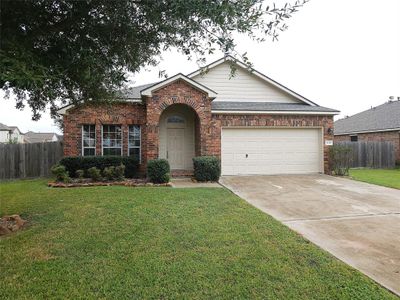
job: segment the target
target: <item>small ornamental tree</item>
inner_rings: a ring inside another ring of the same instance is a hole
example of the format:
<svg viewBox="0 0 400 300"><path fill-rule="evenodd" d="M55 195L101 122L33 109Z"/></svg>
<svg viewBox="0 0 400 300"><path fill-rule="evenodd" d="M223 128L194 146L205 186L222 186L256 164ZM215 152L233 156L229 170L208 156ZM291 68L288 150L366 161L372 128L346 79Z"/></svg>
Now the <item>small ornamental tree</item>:
<svg viewBox="0 0 400 300"><path fill-rule="evenodd" d="M344 145L336 144L329 148L329 152L331 167L332 172L336 175L340 176L344 176L348 175L352 160L352 151L350 147Z"/></svg>

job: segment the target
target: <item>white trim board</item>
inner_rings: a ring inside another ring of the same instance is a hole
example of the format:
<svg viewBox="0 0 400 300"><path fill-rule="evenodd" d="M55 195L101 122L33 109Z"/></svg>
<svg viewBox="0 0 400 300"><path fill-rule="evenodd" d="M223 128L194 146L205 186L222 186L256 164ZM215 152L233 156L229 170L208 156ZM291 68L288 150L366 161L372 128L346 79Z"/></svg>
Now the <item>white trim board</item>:
<svg viewBox="0 0 400 300"><path fill-rule="evenodd" d="M247 115L266 114L270 114L289 115L335 115L339 114L339 112L335 112L305 111L240 111L220 110L212 110L211 113L214 114L238 114Z"/></svg>
<svg viewBox="0 0 400 300"><path fill-rule="evenodd" d="M203 85L202 85L181 73L179 73L163 81L156 84L145 89L141 90L141 95L144 96L151 96L153 91L154 91L163 87L164 86L169 84L179 79L184 81L201 91L206 92L210 98L214 98L218 95L217 94L216 92Z"/></svg>
<svg viewBox="0 0 400 300"><path fill-rule="evenodd" d="M356 131L349 132L343 133L334 133L335 136L348 135L353 135L365 133L385 132L395 131L399 131L400 134L400 128L393 128L391 129L386 129L374 130Z"/></svg>

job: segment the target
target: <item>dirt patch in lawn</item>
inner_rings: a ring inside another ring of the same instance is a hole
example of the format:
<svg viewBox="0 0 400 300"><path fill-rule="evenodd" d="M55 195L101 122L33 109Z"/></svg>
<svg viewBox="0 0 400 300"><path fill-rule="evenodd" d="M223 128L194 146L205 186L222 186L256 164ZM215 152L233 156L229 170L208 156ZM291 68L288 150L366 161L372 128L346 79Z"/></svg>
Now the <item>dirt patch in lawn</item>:
<svg viewBox="0 0 400 300"><path fill-rule="evenodd" d="M7 215L0 218L0 236L12 233L17 231L21 229L26 225L27 221L23 219L18 215Z"/></svg>

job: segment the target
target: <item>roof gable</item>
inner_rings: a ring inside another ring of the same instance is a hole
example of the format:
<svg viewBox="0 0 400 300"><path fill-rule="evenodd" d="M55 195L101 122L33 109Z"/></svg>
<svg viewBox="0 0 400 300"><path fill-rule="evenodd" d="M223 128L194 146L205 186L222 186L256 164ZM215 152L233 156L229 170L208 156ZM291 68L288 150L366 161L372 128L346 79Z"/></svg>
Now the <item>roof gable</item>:
<svg viewBox="0 0 400 300"><path fill-rule="evenodd" d="M368 132L381 131L400 130L400 101L392 101L359 113L350 117L344 118L346 119L341 119L335 122L335 135L354 133Z"/></svg>
<svg viewBox="0 0 400 300"><path fill-rule="evenodd" d="M210 98L215 98L217 94L216 92L205 86L195 81L180 73L178 74L158 83L152 85L152 86L144 88L141 92L140 92L142 96L151 96L153 91L155 91L178 80L182 80L184 81L195 88L206 93L207 93Z"/></svg>
<svg viewBox="0 0 400 300"><path fill-rule="evenodd" d="M243 63L230 56L226 56L188 75L191 78L217 91L218 95L216 100L235 101L251 101L289 103L304 103L313 106L318 106L315 103L298 94L281 84L254 69L250 68ZM230 78L231 72L230 64L234 63L237 69L234 77Z"/></svg>

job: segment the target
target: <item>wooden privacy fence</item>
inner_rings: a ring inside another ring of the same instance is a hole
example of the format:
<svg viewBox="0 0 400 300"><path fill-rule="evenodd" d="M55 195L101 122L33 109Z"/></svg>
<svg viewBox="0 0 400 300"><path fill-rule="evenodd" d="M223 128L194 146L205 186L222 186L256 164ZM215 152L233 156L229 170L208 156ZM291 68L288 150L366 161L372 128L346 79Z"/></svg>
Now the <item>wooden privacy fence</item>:
<svg viewBox="0 0 400 300"><path fill-rule="evenodd" d="M20 144L0 144L0 180L8 179L21 178L43 177L48 176L51 174L50 168L59 161L63 156L63 147L62 142L48 142L44 143Z"/></svg>
<svg viewBox="0 0 400 300"><path fill-rule="evenodd" d="M365 142L361 141L355 142L345 141L347 142L338 142L335 144L344 145L350 147L352 155L351 166L353 168L359 167L376 168L395 168L395 150L393 142Z"/></svg>

